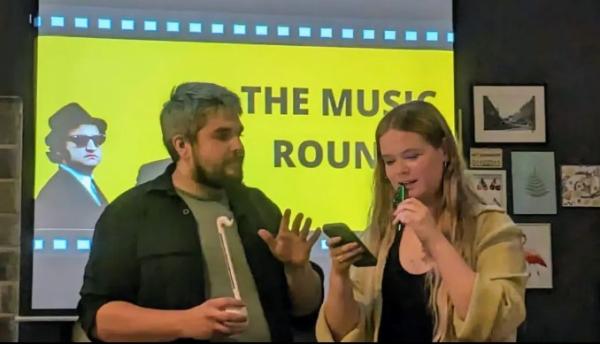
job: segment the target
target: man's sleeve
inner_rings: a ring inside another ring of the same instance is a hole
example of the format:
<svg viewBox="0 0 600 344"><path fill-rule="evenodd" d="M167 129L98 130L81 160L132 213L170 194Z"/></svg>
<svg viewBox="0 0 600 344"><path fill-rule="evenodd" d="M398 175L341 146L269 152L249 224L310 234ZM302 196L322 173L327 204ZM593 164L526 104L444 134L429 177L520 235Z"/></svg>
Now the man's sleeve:
<svg viewBox="0 0 600 344"><path fill-rule="evenodd" d="M312 312L306 315L300 316L292 317L292 325L296 330L305 331L314 331L321 306L324 300L324 273L321 267L317 264L312 261L310 261L313 270L315 270L319 276L320 281L321 295L318 305Z"/></svg>
<svg viewBox="0 0 600 344"><path fill-rule="evenodd" d="M133 302L138 288L139 272L137 265L136 252L135 228L133 224L135 216L122 202L115 202L107 207L97 222L89 258L85 269L83 285L80 292L80 299L77 310L82 326L89 338L96 339L95 332L97 311L105 304L111 301L120 301Z"/></svg>

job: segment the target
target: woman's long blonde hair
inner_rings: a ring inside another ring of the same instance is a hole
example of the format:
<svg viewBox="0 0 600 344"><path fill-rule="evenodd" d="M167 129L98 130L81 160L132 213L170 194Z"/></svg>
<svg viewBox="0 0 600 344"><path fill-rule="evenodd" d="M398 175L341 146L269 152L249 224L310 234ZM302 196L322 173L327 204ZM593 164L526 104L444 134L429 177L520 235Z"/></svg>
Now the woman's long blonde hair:
<svg viewBox="0 0 600 344"><path fill-rule="evenodd" d="M437 108L431 104L423 101L413 101L398 106L384 116L378 125L376 132L377 160L374 172L374 199L371 207L370 230L375 231L379 243L387 231L391 229L391 212L394 189L386 176L380 148L380 139L388 130L393 129L416 133L423 137L429 144L436 148L443 147L447 155L448 162L444 164L444 171L440 187L441 199L439 217L437 218L438 226L447 238L457 250L469 263L471 256L474 227L467 223L469 210L474 203L481 201L472 190L464 178L464 163L454 138L445 120ZM426 286L429 292L429 307L434 319L434 329L433 338L435 342L452 336L450 322L453 310L449 298L437 269L433 268L426 274Z"/></svg>

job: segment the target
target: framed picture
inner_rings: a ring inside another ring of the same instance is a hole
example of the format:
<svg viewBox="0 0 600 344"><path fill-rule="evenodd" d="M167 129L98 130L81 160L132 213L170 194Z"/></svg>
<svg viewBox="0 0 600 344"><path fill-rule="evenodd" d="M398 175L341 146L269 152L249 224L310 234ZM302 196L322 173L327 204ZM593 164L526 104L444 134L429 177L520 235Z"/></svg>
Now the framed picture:
<svg viewBox="0 0 600 344"><path fill-rule="evenodd" d="M503 168L503 150L500 148L480 148L470 147L470 157L469 161L471 169L483 168L490 169L499 169Z"/></svg>
<svg viewBox="0 0 600 344"><path fill-rule="evenodd" d="M506 210L507 206L506 177L506 171L502 170L466 170L465 173L469 178L475 191L488 204L496 205Z"/></svg>
<svg viewBox="0 0 600 344"><path fill-rule="evenodd" d="M556 199L556 188L554 152L511 152L512 168L512 182L513 210L514 214L556 214L557 210Z"/></svg>
<svg viewBox="0 0 600 344"><path fill-rule="evenodd" d="M562 207L600 207L600 165L562 165L561 169Z"/></svg>
<svg viewBox="0 0 600 344"><path fill-rule="evenodd" d="M527 263L527 270L529 274L529 278L527 284L527 288L534 289L548 289L553 287L552 268L551 233L551 227L549 223L519 223L517 225L522 231L525 236L524 241L524 249L525 259Z"/></svg>
<svg viewBox="0 0 600 344"><path fill-rule="evenodd" d="M533 85L529 86L523 85L475 85L473 90L475 142L546 142L545 105L545 85Z"/></svg>

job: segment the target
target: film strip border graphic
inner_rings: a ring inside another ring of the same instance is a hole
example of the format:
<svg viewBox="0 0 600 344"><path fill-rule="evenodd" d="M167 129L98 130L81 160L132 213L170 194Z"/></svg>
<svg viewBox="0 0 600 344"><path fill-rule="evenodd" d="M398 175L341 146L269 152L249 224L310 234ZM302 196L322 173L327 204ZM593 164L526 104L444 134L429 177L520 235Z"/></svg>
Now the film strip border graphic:
<svg viewBox="0 0 600 344"><path fill-rule="evenodd" d="M59 253L78 252L89 252L92 244L92 239L84 233L73 235L37 236L33 241L33 250L38 253L45 252ZM326 251L329 249L326 239L319 239L314 248L314 250Z"/></svg>
<svg viewBox="0 0 600 344"><path fill-rule="evenodd" d="M65 237L56 237L52 239L34 239L33 243L33 247L34 251L47 251L49 250L59 252L65 252L69 250L85 251L89 251L91 248L91 239L83 238L73 239L69 239Z"/></svg>
<svg viewBox="0 0 600 344"><path fill-rule="evenodd" d="M431 22L403 22L399 23L370 20L332 18L328 20L321 18L307 17L246 15L226 13L172 12L145 11L141 10L119 11L108 8L99 8L71 7L53 8L40 11L43 15L31 18L31 22L38 30L39 35L48 35L155 40L251 43L294 45L367 47L398 49L422 49L453 50L454 36L449 23Z"/></svg>
<svg viewBox="0 0 600 344"><path fill-rule="evenodd" d="M93 229L63 228L65 229L51 228L39 228L34 230L33 247L32 246L34 254L56 254L89 253L92 245Z"/></svg>

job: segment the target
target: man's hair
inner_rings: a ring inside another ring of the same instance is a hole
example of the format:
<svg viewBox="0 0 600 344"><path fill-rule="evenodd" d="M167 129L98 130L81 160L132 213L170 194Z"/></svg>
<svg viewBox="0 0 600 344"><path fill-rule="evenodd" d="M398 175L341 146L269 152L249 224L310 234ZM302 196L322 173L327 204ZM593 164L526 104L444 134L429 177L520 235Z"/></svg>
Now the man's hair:
<svg viewBox="0 0 600 344"><path fill-rule="evenodd" d="M171 93L170 100L165 103L161 112L160 119L163 141L166 148L173 161L177 161L179 158L178 154L173 145L172 138L178 135L182 135L186 141L193 142L197 133L206 123L207 115L220 108L224 108L239 115L242 113L239 97L234 93L224 87L211 83L190 82L181 84L175 87Z"/></svg>
<svg viewBox="0 0 600 344"><path fill-rule="evenodd" d="M61 108L49 118L50 133L45 137L45 142L50 150L46 153L50 161L56 163L60 163L64 161L68 161L70 157L66 151L65 143L67 142L69 131L77 128L81 125L87 124L96 126L101 134L105 135L107 127L107 123L102 119L93 117L77 103L69 103Z"/></svg>

